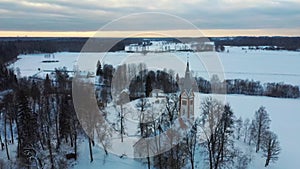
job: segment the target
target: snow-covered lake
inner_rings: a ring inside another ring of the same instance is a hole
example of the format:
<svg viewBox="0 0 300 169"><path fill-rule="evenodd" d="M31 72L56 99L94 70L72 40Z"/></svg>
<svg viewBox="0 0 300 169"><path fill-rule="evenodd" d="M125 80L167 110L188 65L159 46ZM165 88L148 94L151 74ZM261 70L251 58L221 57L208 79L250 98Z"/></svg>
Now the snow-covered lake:
<svg viewBox="0 0 300 169"><path fill-rule="evenodd" d="M77 62L79 60L78 64L84 69L95 71L97 60L99 60L103 63L117 65L123 63L137 63L142 62L146 63L149 69L164 69L162 68L172 69L182 77L184 74L185 66L187 58L189 58L190 64L190 68L194 73L194 75L201 76L209 80L212 74L222 74L223 71L226 79L232 79L236 78L257 80L263 82L284 82L289 84L300 85L300 71L299 67L300 59L300 52L286 51L275 51L253 50L244 50L240 47L226 47L230 52L217 53L213 52L202 52L198 53L184 52L162 53L149 53L145 55L138 53L125 53L121 52L99 53L71 53L69 52L55 53L55 59L60 61L59 62L49 63L43 63L44 58L44 54L38 54L22 55L18 56L19 59L11 66L15 68L20 68L21 72L21 76L31 76L36 75L41 76L45 76L45 70L54 70L54 68L60 68L65 67L69 70L73 70L74 66Z"/></svg>

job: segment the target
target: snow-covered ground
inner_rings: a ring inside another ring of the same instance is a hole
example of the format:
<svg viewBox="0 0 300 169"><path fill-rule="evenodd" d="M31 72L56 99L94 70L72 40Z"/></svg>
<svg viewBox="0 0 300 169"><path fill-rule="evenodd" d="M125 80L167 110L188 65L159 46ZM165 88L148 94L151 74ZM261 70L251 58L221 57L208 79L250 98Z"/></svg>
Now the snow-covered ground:
<svg viewBox="0 0 300 169"><path fill-rule="evenodd" d="M272 169L293 168L298 168L299 164L299 151L300 135L298 132L300 128L300 122L299 124L300 114L299 112L300 108L300 99L286 99L266 97L262 97L239 95L227 95L226 100L231 106L233 111L237 117L241 117L244 119L248 118L253 119L255 111L257 111L260 106L265 106L268 113L269 113L271 120L271 130L275 132L278 136L282 150L279 159L276 164L272 164L268 167ZM260 159L261 155L256 155L255 158L249 167L251 169L264 169L264 160ZM211 95L200 94L200 99ZM220 95L215 95L216 98L220 97L224 97Z"/></svg>
<svg viewBox="0 0 300 169"><path fill-rule="evenodd" d="M89 159L89 148L88 143L85 139L85 142L82 142L79 147L79 156L78 160L72 168L77 169L93 169L97 168L106 169L138 169L145 168L147 167L140 162L134 159L125 157L119 158L121 157L114 154L110 154L107 156L105 156L105 152L101 148L97 146L93 148L93 153L94 161L91 163Z"/></svg>
<svg viewBox="0 0 300 169"><path fill-rule="evenodd" d="M195 110L199 110L201 100L209 96L228 102L232 108L236 117L241 117L244 119L248 118L252 119L256 110L262 105L266 107L272 121L271 124L271 130L275 132L278 136L282 150L278 161L274 164L272 163L267 167L271 169L294 168L298 168L299 164L299 152L300 150L298 145L300 141L300 136L298 132L300 128L300 123L298 122L300 118L300 99L288 99L265 97L238 95L226 95L225 101L223 95L216 95L196 93L195 98L198 101ZM107 157L104 156L104 151L98 147L94 148L94 162L90 165L89 158L89 151L87 142L80 143L79 153L80 151L78 163L73 168L116 168L129 168L134 169L147 168L139 162L130 158L121 158L117 155L111 154ZM265 160L260 153L256 154L253 149L253 158L251 163L248 168L251 169L265 169L264 164ZM197 168L203 168L201 160L197 165ZM132 125L124 124L128 127L134 127L135 130L137 125ZM198 155L196 155L196 162L201 159L197 159ZM130 132L130 128L127 128L128 132ZM128 147L122 147L128 149Z"/></svg>
<svg viewBox="0 0 300 169"><path fill-rule="evenodd" d="M44 54L40 54L20 55L18 60L11 66L15 68L20 68L21 72L21 76L31 76L35 75L42 76L46 74L41 71L54 70L54 68L61 68L65 66L68 70L73 70L75 62L79 61L80 69L95 71L97 60L99 60L103 63L106 63L116 65L123 63L134 63L145 62L149 69L157 69L162 68L172 69L182 77L184 74L186 61L189 57L191 71L194 71L194 75L201 76L209 80L212 74L222 74L223 69L224 67L224 75L226 79L231 79L236 78L257 80L263 82L283 82L296 85L300 85L300 71L299 67L300 57L300 52L288 51L277 51L255 50L244 50L240 47L225 47L230 51L221 53L209 52L202 52L198 53L186 52L156 53L149 53L145 55L138 53L110 52L108 53L68 53L70 52L55 53L55 59L59 60L59 62L49 63L41 63L44 58ZM218 54L220 60L216 60Z"/></svg>
<svg viewBox="0 0 300 169"><path fill-rule="evenodd" d="M99 60L103 63L117 65L121 63L139 63L142 59L150 69L163 68L172 69L182 77L184 74L187 57L189 58L191 70L196 74L205 78L209 78L205 68L208 61L212 61L210 56L217 54L212 52L191 53L187 52L165 53L149 53L145 55L138 53L124 53L120 52L108 53L64 53L55 53L55 57L60 62L52 63L41 63L45 56L42 54L20 55L18 60L11 66L20 68L21 76L45 76L44 70L54 70L52 69L66 66L68 70L73 70L74 65L79 58L81 68L85 66L89 69L96 69L96 61ZM210 67L210 75L216 73L218 74L220 70L224 69L226 79L235 79L237 78L258 80L262 82L283 82L296 85L300 85L300 71L299 67L300 59L300 52L284 51L247 50L247 52L240 47L226 47L230 52L218 53L221 64L214 69ZM276 164L271 164L268 168L276 169L289 168L298 168L299 164L299 150L300 136L297 131L300 129L300 125L299 121L300 117L300 99L289 99L236 95L227 95L226 100L231 106L234 112L237 117L241 116L244 118L253 118L255 111L261 106L265 106L272 120L271 129L278 135L282 150L279 160ZM85 142L79 146L79 159L74 168L132 168L134 169L147 168L139 162L130 158L121 158L112 154L105 158L103 150L99 148L94 148L94 161L91 165L88 159L89 155L88 144ZM249 169L264 169L264 161L259 154L254 156L254 160L250 165ZM196 94L198 100L210 95L200 94ZM135 130L127 127L128 134L134 134ZM4 151L0 151L0 157L5 157ZM219 97L225 98L221 95L215 95ZM195 109L199 108L199 103ZM128 124L126 127L132 126ZM199 165L198 168L203 168Z"/></svg>

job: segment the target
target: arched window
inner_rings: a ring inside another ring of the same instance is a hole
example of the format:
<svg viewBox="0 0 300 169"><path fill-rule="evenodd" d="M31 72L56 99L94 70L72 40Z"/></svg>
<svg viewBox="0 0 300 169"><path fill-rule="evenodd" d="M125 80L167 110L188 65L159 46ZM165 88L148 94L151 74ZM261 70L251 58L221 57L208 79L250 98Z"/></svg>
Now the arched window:
<svg viewBox="0 0 300 169"><path fill-rule="evenodd" d="M193 105L193 100L190 100L189 104L190 102L190 105Z"/></svg>

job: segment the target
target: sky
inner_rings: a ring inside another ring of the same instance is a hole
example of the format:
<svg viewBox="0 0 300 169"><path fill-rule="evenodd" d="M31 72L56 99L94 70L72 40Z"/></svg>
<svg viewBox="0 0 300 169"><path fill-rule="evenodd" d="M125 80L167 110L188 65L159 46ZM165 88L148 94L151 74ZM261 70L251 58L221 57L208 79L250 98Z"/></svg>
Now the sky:
<svg viewBox="0 0 300 169"><path fill-rule="evenodd" d="M156 33L165 34L170 32L174 35L183 36L197 36L199 33L192 32L199 29L202 34L212 36L232 36L247 35L260 36L264 35L279 36L300 36L300 0L176 0L143 1L139 0L83 0L79 1L69 0L0 0L0 36L94 36L96 32L100 36L129 36L136 35L143 36L152 35Z"/></svg>

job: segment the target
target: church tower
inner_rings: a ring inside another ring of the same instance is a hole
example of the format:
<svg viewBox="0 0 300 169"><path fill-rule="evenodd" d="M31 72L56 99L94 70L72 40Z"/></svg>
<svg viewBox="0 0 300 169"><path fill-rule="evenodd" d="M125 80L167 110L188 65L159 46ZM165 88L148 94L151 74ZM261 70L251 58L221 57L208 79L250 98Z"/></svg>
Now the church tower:
<svg viewBox="0 0 300 169"><path fill-rule="evenodd" d="M192 118L194 115L194 98L193 83L190 70L189 69L189 61L187 61L185 76L183 80L181 88L180 101L180 107L179 116L187 118Z"/></svg>

